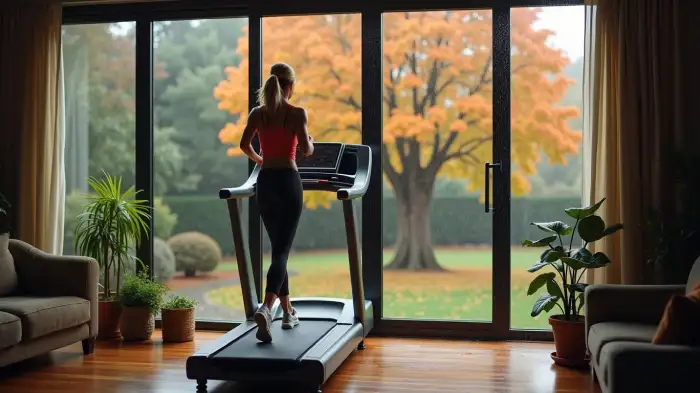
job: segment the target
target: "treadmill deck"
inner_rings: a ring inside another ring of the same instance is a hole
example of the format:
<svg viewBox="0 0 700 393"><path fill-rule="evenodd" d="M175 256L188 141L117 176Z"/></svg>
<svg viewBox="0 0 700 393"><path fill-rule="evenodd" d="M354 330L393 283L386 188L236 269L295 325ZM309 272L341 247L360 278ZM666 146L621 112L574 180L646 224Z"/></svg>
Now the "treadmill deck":
<svg viewBox="0 0 700 393"><path fill-rule="evenodd" d="M212 356L212 358L232 360L237 359L274 359L278 361L298 361L311 347L331 330L336 324L335 320L301 320L299 325L292 329L282 329L282 320L274 320L270 329L274 340L270 343L263 343L257 340L256 336L257 328L251 329L244 335Z"/></svg>

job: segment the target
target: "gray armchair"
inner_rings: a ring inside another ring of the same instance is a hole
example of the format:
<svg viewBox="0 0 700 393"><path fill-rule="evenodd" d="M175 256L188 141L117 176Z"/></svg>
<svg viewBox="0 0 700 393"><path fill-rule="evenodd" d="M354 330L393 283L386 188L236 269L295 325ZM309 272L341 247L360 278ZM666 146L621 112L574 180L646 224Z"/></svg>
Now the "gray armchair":
<svg viewBox="0 0 700 393"><path fill-rule="evenodd" d="M17 286L10 294L0 297L0 367L42 354L81 341L84 353L88 354L93 351L98 329L98 288L99 268L95 259L75 256L57 256L46 253L30 245L17 240L9 240L9 250L13 260L17 279Z"/></svg>
<svg viewBox="0 0 700 393"><path fill-rule="evenodd" d="M700 257L695 263L689 277L687 285L592 285L587 288L585 295L586 341L591 357L591 364L593 375L598 381L603 393L642 392L691 392L698 391L698 381L696 373L700 368L700 348L681 346L657 345L651 343L667 304L672 295L677 294L682 295L690 291L693 286L700 281Z"/></svg>

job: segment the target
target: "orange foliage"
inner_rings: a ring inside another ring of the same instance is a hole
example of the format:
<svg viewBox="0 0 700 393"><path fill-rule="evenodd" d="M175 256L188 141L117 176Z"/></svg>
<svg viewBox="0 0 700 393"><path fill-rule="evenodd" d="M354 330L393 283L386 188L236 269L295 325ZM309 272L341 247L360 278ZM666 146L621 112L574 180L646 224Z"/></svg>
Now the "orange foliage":
<svg viewBox="0 0 700 393"><path fill-rule="evenodd" d="M483 162L491 160L493 126L492 115L492 20L490 11L436 11L426 12L384 14L383 72L384 90L384 146L390 159L390 168L401 174L403 163L416 161L422 171L435 166L438 176L470 180L469 189L480 190L484 180ZM275 62L287 62L296 69L297 85L293 103L307 108L311 133L317 141L339 141L357 144L361 139L361 15L356 15L267 17L263 21L263 77L267 78L269 67ZM579 115L576 108L561 107L559 103L571 82L562 75L568 60L561 52L544 44L553 32L532 29L539 9L516 8L512 12L512 111L513 193L518 194L528 193L530 186L526 176L534 173L535 164L543 153L554 163L565 163L567 154L577 154L581 133L570 128L567 122ZM248 102L248 38L245 34L240 40L237 52L243 60L238 67L227 67L225 79L213 90L220 109L239 116L237 122L226 124L220 133L220 142L232 146L229 155L239 155L238 143L247 118ZM328 203L324 195L308 193L307 202L312 206ZM418 147L408 148L413 142L418 142Z"/></svg>

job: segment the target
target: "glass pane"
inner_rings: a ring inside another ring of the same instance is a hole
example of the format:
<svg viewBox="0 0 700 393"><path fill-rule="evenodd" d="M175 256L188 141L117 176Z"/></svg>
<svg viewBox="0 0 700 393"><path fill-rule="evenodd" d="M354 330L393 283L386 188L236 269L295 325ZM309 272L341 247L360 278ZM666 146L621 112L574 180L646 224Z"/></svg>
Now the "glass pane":
<svg viewBox="0 0 700 393"><path fill-rule="evenodd" d="M105 178L103 171L113 177L122 177L122 193L134 185L135 153L135 22L122 22L106 24L67 25L63 27L62 34L65 80L65 110L66 138L64 151L66 192L64 227L65 232L63 253L70 256L76 253L74 246L76 218L82 211L82 206L87 202L85 195L93 192L88 183L88 177ZM132 263L124 270L136 268Z"/></svg>
<svg viewBox="0 0 700 393"><path fill-rule="evenodd" d="M248 160L237 151L242 120L248 111L248 63L247 18L229 19L163 21L154 24L154 117L155 205L154 220L155 244L154 273L158 280L167 284L173 293L192 297L199 301L196 313L197 320L241 321L244 317L230 223L225 202L218 199L219 188L240 186L248 177ZM243 216L244 236L247 242L247 214ZM247 212L247 201L243 211Z"/></svg>
<svg viewBox="0 0 700 393"><path fill-rule="evenodd" d="M492 160L492 12L488 10L462 10L383 14L384 40L384 107L383 143L385 186L383 209L384 230L383 317L402 318L490 321L492 317L492 215L484 212L484 163Z"/></svg>
<svg viewBox="0 0 700 393"><path fill-rule="evenodd" d="M536 299L547 294L546 287L531 295L527 295L529 284L538 275L547 272L557 272L550 266L531 274L526 270L539 261L543 248L524 248L519 245L526 239L537 240L547 235L528 223L535 222L562 221L574 225L564 211L567 207L577 207L581 205L582 168L581 164L584 34L584 5L538 8L513 8L511 12L512 121L511 136L512 150L511 267L511 329L550 329L546 311L534 318L530 314ZM550 314L560 313L559 308L555 307Z"/></svg>
<svg viewBox="0 0 700 393"><path fill-rule="evenodd" d="M361 16L357 14L335 14L331 15L311 15L263 18L262 27L263 55L263 81L269 77L271 65L281 61L293 67L296 74L295 90L291 100L292 105L304 107L307 111L309 119L309 134L318 142L361 143ZM351 298L347 243L342 206L333 192L304 192L305 204L288 261L290 297L330 297ZM270 264L270 244L268 234L263 229L263 281ZM360 226L361 210L359 200L355 205L357 225Z"/></svg>

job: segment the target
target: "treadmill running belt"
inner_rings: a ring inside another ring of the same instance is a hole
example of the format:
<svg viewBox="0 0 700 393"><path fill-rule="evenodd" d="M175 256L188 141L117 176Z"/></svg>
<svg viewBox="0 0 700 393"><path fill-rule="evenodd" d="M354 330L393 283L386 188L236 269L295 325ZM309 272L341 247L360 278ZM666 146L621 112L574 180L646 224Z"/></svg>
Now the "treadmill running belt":
<svg viewBox="0 0 700 393"><path fill-rule="evenodd" d="M314 344L336 325L336 321L330 321L300 320L300 324L293 329L281 329L281 319L273 322L271 329L273 339L272 343L262 343L255 337L257 328L253 328L247 334L212 356L216 359L267 359L295 361L302 357Z"/></svg>

